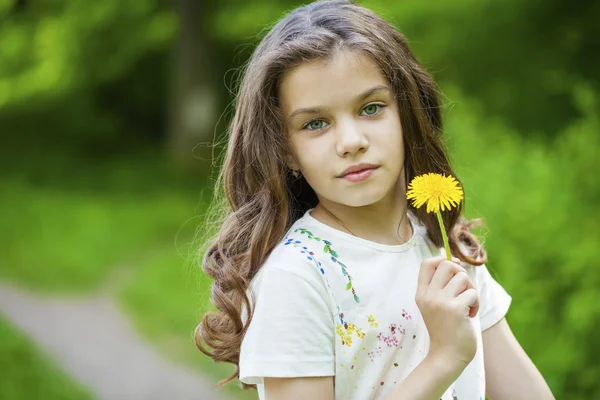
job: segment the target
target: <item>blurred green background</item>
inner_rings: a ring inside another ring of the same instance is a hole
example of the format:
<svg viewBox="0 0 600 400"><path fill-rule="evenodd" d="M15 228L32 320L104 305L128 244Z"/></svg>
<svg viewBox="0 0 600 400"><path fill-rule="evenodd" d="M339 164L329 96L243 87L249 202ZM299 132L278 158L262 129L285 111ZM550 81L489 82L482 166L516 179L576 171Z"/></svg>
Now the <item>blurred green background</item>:
<svg viewBox="0 0 600 400"><path fill-rule="evenodd" d="M201 371L215 381L226 377L232 369L216 367L194 347L190 337L207 303L210 282L187 259L195 249L192 239L211 197L211 159L222 151L223 133L232 114L231 103L240 68L268 25L300 3L286 0L218 1L174 0L99 1L77 0L0 0L0 280L41 293L80 295L94 292L121 269L127 277L115 295L135 327L166 357ZM443 91L447 141L458 174L465 184L467 217L485 217L486 228L478 232L485 240L491 272L514 298L508 319L517 338L545 377L557 399L600 399L600 309L599 228L600 116L600 3L584 0L574 3L561 0L360 1L394 23L407 37L420 62L436 77ZM91 397L8 320L0 319L0 358L3 372L0 376L0 399L78 399ZM256 398L252 392L242 393L234 383L225 390L235 398Z"/></svg>

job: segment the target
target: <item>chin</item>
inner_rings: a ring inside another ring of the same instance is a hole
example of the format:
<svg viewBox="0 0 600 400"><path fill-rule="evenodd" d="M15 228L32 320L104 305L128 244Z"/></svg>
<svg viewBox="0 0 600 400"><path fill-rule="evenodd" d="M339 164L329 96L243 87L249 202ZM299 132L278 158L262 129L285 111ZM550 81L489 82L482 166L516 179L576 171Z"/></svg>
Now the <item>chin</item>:
<svg viewBox="0 0 600 400"><path fill-rule="evenodd" d="M385 192L374 191L366 188L362 190L361 189L362 193L353 193L344 197L335 199L341 194L338 192L335 197L331 198L331 201L350 207L362 207L371 205L380 201L385 196Z"/></svg>

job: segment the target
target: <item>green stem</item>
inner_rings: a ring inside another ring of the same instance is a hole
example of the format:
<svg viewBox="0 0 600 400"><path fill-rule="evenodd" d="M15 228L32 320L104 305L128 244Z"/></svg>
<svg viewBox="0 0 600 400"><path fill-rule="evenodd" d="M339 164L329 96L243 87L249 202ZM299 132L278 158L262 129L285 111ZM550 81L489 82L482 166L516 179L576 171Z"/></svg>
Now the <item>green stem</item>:
<svg viewBox="0 0 600 400"><path fill-rule="evenodd" d="M442 236L443 238L446 255L447 260L451 261L451 256L448 238L446 232L446 231L442 217L440 212L439 209L436 213L441 230Z"/></svg>

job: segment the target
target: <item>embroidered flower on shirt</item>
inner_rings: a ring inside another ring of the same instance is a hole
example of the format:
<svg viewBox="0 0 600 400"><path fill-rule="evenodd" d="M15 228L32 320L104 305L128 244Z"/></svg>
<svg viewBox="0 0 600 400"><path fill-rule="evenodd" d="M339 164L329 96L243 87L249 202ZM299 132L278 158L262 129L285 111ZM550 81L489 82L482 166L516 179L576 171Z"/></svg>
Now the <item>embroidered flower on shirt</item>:
<svg viewBox="0 0 600 400"><path fill-rule="evenodd" d="M336 306L338 311L338 316L341 324L344 324L343 314L340 309L333 290L328 280L321 262L314 257L314 252L310 251L307 246L303 246L303 242L292 237L287 237L284 245L286 246L291 245L295 248L300 249L300 254L308 254L306 257L321 273L330 292L335 301ZM321 240L320 237L316 239Z"/></svg>
<svg viewBox="0 0 600 400"><path fill-rule="evenodd" d="M380 341L382 341L389 347L398 347L399 343L399 342L396 336L386 336L381 332L380 332L377 337Z"/></svg>
<svg viewBox="0 0 600 400"><path fill-rule="evenodd" d="M353 334L355 334L357 338L362 339L365 337L364 331L353 323L345 321L343 312L342 314L336 299L335 301L338 311L338 317L340 322L336 327L336 333L341 339L343 346L351 347ZM284 243L286 246L291 245L295 248L299 249L301 254L306 254L306 258L312 262L319 270L323 276L327 285L329 288L333 297L335 298L333 290L325 274L325 270L322 265L321 262L316 259L315 254L308 247L303 245L302 241L289 237L288 237ZM323 240L317 237L305 228L299 228L296 230L306 235L311 239L318 241ZM351 281L352 278L349 276L345 270L346 267L339 260L337 261L342 267L343 274ZM331 246L331 243L323 239L327 246ZM352 289L355 299L358 303L358 298ZM350 286L346 286L346 290L348 290Z"/></svg>
<svg viewBox="0 0 600 400"><path fill-rule="evenodd" d="M412 318L412 316L408 314L408 312L404 309L402 309L402 314L401 314L403 318L405 318L407 320L411 320Z"/></svg>
<svg viewBox="0 0 600 400"><path fill-rule="evenodd" d="M301 227L294 230L294 232L298 232L301 234L306 235L309 239L314 240L318 242L322 240L324 244L323 251L326 254L330 254L333 262L338 264L341 268L343 276L347 277L348 282L346 286L346 290L351 290L355 301L359 304L360 300L356 293L352 283L352 277L348 272L345 264L338 259L338 253L332 248L332 244L329 240L322 239L316 236L309 230Z"/></svg>
<svg viewBox="0 0 600 400"><path fill-rule="evenodd" d="M380 357L382 356L383 352L381 347L380 346L371 352L368 352L368 356L369 356L371 362L373 362L375 358Z"/></svg>
<svg viewBox="0 0 600 400"><path fill-rule="evenodd" d="M373 327L378 327L379 325L375 318L372 314L369 314L368 317L368 321L370 326Z"/></svg>
<svg viewBox="0 0 600 400"><path fill-rule="evenodd" d="M352 347L352 335L356 334L357 338L364 339L365 335L364 331L353 323L344 322L346 323L342 324L338 324L336 327L336 333L341 339L343 346Z"/></svg>
<svg viewBox="0 0 600 400"><path fill-rule="evenodd" d="M399 326L394 323L392 323L389 328L391 335L387 336L382 332L379 333L377 337L380 341L382 341L389 347L399 347L399 340L397 336L406 334L406 329Z"/></svg>

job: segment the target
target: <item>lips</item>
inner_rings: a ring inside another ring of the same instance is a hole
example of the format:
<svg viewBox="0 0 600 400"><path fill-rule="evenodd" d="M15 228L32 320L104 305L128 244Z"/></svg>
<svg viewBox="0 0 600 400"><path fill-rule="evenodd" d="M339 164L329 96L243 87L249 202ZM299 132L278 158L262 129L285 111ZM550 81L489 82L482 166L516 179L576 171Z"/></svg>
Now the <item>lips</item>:
<svg viewBox="0 0 600 400"><path fill-rule="evenodd" d="M358 175L362 173L363 172L373 170L376 168L365 168L360 170L347 173L343 175L342 176L342 177L346 177L350 175Z"/></svg>
<svg viewBox="0 0 600 400"><path fill-rule="evenodd" d="M356 172L352 172L345 175L340 178L347 181L356 183L359 182L363 181L369 178L374 172L378 168L370 168L368 169L364 169Z"/></svg>
<svg viewBox="0 0 600 400"><path fill-rule="evenodd" d="M378 168L378 166L373 164L365 163L359 163L361 164L354 165L349 167L341 173L338 177L343 177L349 174L356 173L367 170L374 169Z"/></svg>

